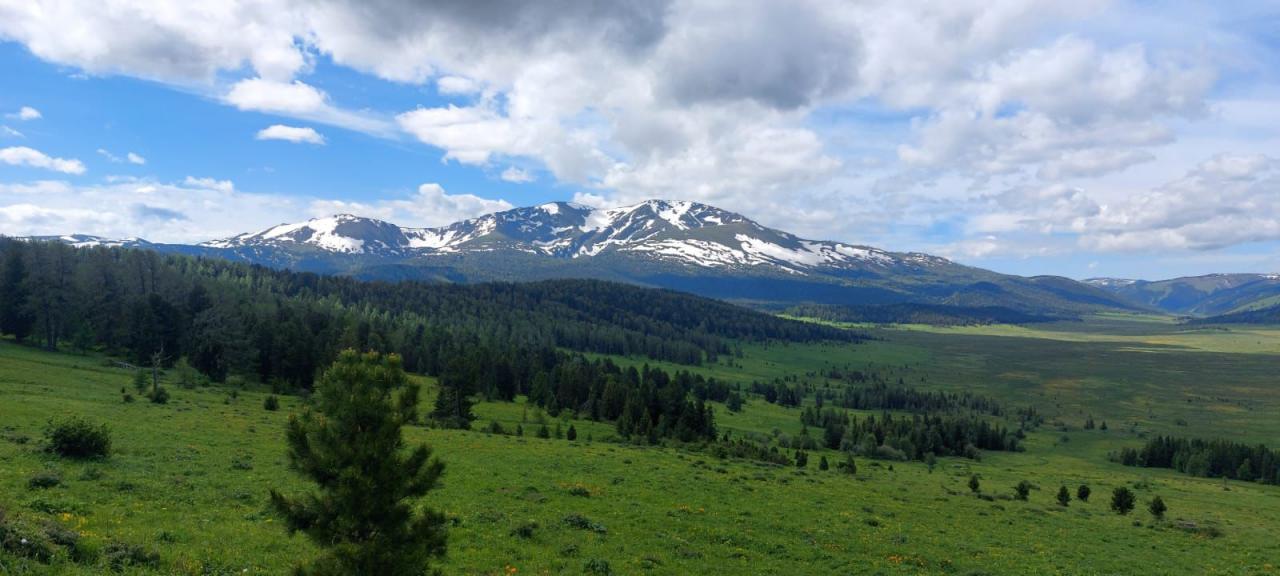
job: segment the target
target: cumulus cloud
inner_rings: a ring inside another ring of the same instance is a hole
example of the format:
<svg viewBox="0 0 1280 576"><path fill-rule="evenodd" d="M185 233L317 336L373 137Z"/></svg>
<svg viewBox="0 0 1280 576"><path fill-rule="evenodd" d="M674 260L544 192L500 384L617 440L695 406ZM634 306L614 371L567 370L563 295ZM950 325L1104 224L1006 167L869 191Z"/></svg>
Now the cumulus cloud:
<svg viewBox="0 0 1280 576"><path fill-rule="evenodd" d="M1229 22L1169 13L1158 35L1119 21L1107 0L958 0L951 2L801 0L784 5L763 0L665 0L650 2L519 1L275 0L247 3L168 5L124 0L88 6L59 2L0 5L0 37L20 42L40 58L96 74L126 74L205 89L239 109L396 137L403 134L442 151L447 162L478 166L511 181L535 171L596 203L615 204L659 195L717 203L801 233L859 239L891 229L929 230L957 210L974 241L972 253L994 254L1010 234L1078 233L1091 247L1149 225L1134 206L1158 207L1189 184L1154 186L1168 177L1099 187L1098 182L1176 165L1168 152L1180 143L1186 125L1215 117L1212 94L1224 66L1221 49L1243 41ZM330 95L311 65L318 57L385 81L434 87L449 102L396 110L349 110ZM1268 181L1238 157L1219 157L1183 179L1254 190ZM1207 236L1170 223L1150 229L1187 246L1209 245ZM1241 218L1234 225L1265 237L1267 222ZM1277 108L1263 97L1257 108Z"/></svg>
<svg viewBox="0 0 1280 576"><path fill-rule="evenodd" d="M281 218L290 220L305 219L306 203L298 199L276 195L242 193L225 186L207 186L119 177L115 182L93 185L76 185L62 181L43 181L24 184L0 184L0 228L13 235L58 235L72 233L86 233L112 238L142 237L153 241L193 243L264 228L279 223Z"/></svg>
<svg viewBox="0 0 1280 576"><path fill-rule="evenodd" d="M463 193L450 195L437 183L423 183L416 191L397 198L364 203L309 197L248 193L236 190L231 181L188 177L180 184L147 179L119 178L108 184L81 186L55 180L18 184L0 183L0 228L10 235L56 235L80 232L112 238L142 237L157 242L194 243L263 229L284 222L294 222L336 213L351 213L382 219L404 226L437 226L513 207L510 203Z"/></svg>
<svg viewBox="0 0 1280 576"><path fill-rule="evenodd" d="M38 110L29 106L22 106L17 112L6 114L7 118L25 121L34 120L42 118L42 113Z"/></svg>
<svg viewBox="0 0 1280 576"><path fill-rule="evenodd" d="M314 217L339 213L351 213L390 221L403 226L418 227L428 227L446 225L462 220L498 211L509 210L515 206L504 200L493 200L470 194L449 194L438 183L424 183L418 187L416 193L406 198L390 199L367 203L332 200L315 200L310 203L309 210Z"/></svg>
<svg viewBox="0 0 1280 576"><path fill-rule="evenodd" d="M513 166L511 166L502 171L500 178L504 181L515 183L526 183L535 180L534 176L529 172L523 169Z"/></svg>
<svg viewBox="0 0 1280 576"><path fill-rule="evenodd" d="M276 124L260 130L256 135L257 140L281 140L296 143L307 143L321 145L326 143L325 137L311 127L298 127Z"/></svg>
<svg viewBox="0 0 1280 576"><path fill-rule="evenodd" d="M1059 184L1023 186L981 197L969 203L952 206L951 211L968 214L964 238L941 249L944 253L979 257L1057 253L1081 249L1098 252L1167 252L1185 250L1211 250L1248 242L1280 241L1280 205L1273 200L1280 194L1280 161L1258 154L1235 155L1219 154L1202 161L1179 178L1151 188L1107 194Z"/></svg>
<svg viewBox="0 0 1280 576"><path fill-rule="evenodd" d="M82 162L76 159L66 159L53 157L30 147L20 146L14 147L0 148L0 162L16 166L25 166L50 170L70 174L83 174L86 170Z"/></svg>
<svg viewBox="0 0 1280 576"><path fill-rule="evenodd" d="M128 152L126 155L126 159L129 163L137 165L146 165L146 158L134 152Z"/></svg>

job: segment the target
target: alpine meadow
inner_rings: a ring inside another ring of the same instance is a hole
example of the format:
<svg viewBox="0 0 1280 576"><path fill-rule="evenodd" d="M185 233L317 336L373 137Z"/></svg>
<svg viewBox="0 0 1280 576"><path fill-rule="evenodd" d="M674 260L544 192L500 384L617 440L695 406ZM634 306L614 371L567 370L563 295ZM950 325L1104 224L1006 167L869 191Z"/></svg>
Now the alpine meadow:
<svg viewBox="0 0 1280 576"><path fill-rule="evenodd" d="M1272 3L967 1L523 2L292 0L0 1L0 575L767 575L1280 574L1280 143L1279 9Z"/></svg>

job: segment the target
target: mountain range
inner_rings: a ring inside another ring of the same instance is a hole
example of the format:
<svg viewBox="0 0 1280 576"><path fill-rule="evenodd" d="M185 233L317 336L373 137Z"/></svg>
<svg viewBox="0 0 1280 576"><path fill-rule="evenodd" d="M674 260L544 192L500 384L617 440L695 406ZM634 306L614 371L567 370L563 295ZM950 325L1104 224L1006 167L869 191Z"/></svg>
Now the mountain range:
<svg viewBox="0 0 1280 576"><path fill-rule="evenodd" d="M1130 302L1174 314L1197 316L1212 316L1242 312L1280 305L1280 274L1239 274L1214 274L1155 281L1109 278L1091 278L1083 282L1112 292Z"/></svg>
<svg viewBox="0 0 1280 576"><path fill-rule="evenodd" d="M896 252L833 241L811 240L761 225L739 214L697 202L651 200L628 206L600 209L561 201L498 212L436 228L405 228L383 221L344 214L291 223L194 245L152 243L142 239L108 240L81 234L57 238L78 246L113 245L244 261L273 267L378 280L429 280L453 282L516 281L574 277L603 279L678 290L775 309L801 304L857 306L915 303L956 307L1001 307L1022 312L1073 315L1092 311L1147 308L1100 281L1085 283L1058 276L1019 277L967 266L930 254Z"/></svg>

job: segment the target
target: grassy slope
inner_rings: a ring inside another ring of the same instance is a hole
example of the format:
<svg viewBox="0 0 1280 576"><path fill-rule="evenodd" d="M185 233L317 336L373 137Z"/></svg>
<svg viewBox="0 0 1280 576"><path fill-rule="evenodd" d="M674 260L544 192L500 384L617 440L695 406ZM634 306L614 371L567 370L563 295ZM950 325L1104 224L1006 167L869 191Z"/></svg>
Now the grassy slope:
<svg viewBox="0 0 1280 576"><path fill-rule="evenodd" d="M900 573L1273 573L1280 549L1273 535L1280 524L1280 488L1184 477L1168 471L1129 469L1105 462L1106 451L1141 440L1113 420L1111 431L1047 430L1030 435L1026 454L990 454L981 462L945 458L932 474L920 463L895 463L893 472L862 458L858 479L816 470L817 453L805 472L712 458L701 454L585 441L610 435L610 426L576 421L580 441L532 439L537 412L519 405L482 404L478 426L495 419L510 427L525 419L524 439L466 432L411 429L409 440L429 442L449 465L445 487L427 502L457 518L445 571L460 574L498 574L509 564L525 574L580 574L589 558L606 559L619 574L751 573L755 574ZM264 507L268 487L298 491L304 486L284 468L282 426L297 400L284 397L281 412L264 412L261 393L243 392L228 404L225 389L176 390L169 406L119 401L130 375L89 357L44 353L0 343L0 507L33 518L46 516L82 531L91 543L122 539L161 551L167 573L278 573L315 550L302 538L288 538ZM1081 409L1115 420L1132 415L1142 429L1170 427L1175 412L1191 417L1182 434L1211 434L1228 426L1271 444L1278 439L1273 372L1278 355L1164 352L1165 373L1136 360L1154 356L1125 343L893 330L876 332L883 340L860 346L776 346L748 349L745 358L700 370L737 380L765 379L834 364L894 366L934 387L967 387L1050 406L1065 419ZM46 419L80 413L111 425L118 452L104 463L54 461L35 448ZM740 416L717 410L721 426L741 431L799 430L797 412L754 400ZM1039 485L1028 503L972 498L963 485L970 471L981 474L985 491L1003 496L1022 478ZM1139 510L1126 519L1106 512L1110 487L1139 482ZM1228 415L1232 402L1193 404L1182 413L1184 384L1199 381L1198 395L1228 394L1253 406ZM1094 501L1062 509L1051 501L1058 484L1094 486ZM65 485L45 490L27 489L26 479L45 466L60 470ZM1141 506L1157 492L1170 504L1170 522L1153 524ZM566 527L561 520L569 513L583 514L609 529L603 536ZM1179 518L1222 529L1222 538L1203 538L1171 527ZM45 573L44 569L0 553L0 573ZM102 569L61 562L49 572L96 575ZM536 521L533 539L513 537L512 528ZM574 484L588 487L591 497L569 495ZM236 460L253 462L249 471L232 466ZM102 473L97 480L83 474L90 468Z"/></svg>

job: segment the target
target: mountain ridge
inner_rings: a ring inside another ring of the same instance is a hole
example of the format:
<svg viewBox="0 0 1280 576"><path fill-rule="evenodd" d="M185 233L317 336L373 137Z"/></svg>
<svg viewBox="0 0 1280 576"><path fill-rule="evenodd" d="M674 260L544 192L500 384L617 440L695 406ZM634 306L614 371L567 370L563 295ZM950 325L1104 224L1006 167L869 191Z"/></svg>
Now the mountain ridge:
<svg viewBox="0 0 1280 576"><path fill-rule="evenodd" d="M1244 311L1280 298L1280 274L1252 273L1215 273L1205 275L1182 277L1154 281L1108 278L1093 278L1082 280L1087 284L1109 291L1135 304L1155 308L1168 313L1195 316L1214 316Z"/></svg>
<svg viewBox="0 0 1280 576"><path fill-rule="evenodd" d="M522 281L562 278L592 278L674 289L778 310L800 302L845 305L884 305L916 302L963 307L1002 306L1025 312L1073 315L1097 310L1139 308L1100 288L1056 276L1025 277L1006 275L918 252L893 252L873 247L826 240L812 240L764 226L740 214L697 202L654 199L622 207L597 208L566 202L551 202L488 214L433 228L410 228L350 214L325 216L191 245L150 243L139 239L130 240L128 246L235 260L317 273L349 275L369 280L428 280L453 282ZM110 245L112 241L94 238L80 243Z"/></svg>

